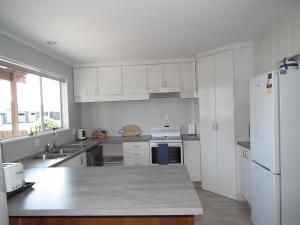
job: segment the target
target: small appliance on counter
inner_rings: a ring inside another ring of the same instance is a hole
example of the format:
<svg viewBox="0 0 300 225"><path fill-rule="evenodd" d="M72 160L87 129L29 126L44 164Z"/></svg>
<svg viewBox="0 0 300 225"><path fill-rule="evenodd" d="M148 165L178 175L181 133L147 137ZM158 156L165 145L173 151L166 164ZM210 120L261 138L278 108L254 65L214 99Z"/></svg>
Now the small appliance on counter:
<svg viewBox="0 0 300 225"><path fill-rule="evenodd" d="M78 129L77 132L77 139L80 140L86 140L87 138L86 134L85 129Z"/></svg>
<svg viewBox="0 0 300 225"><path fill-rule="evenodd" d="M97 139L101 140L107 138L107 132L104 130L94 130L91 135L92 139Z"/></svg>
<svg viewBox="0 0 300 225"><path fill-rule="evenodd" d="M24 169L22 164L20 163L3 163L4 176L5 180L6 192L11 192L16 190L24 186L25 185L24 174Z"/></svg>
<svg viewBox="0 0 300 225"><path fill-rule="evenodd" d="M138 136L141 134L141 129L136 125L127 125L123 127L122 127L120 131L119 132L121 135L125 137Z"/></svg>
<svg viewBox="0 0 300 225"><path fill-rule="evenodd" d="M188 135L196 135L196 124L195 123L192 123L188 124Z"/></svg>

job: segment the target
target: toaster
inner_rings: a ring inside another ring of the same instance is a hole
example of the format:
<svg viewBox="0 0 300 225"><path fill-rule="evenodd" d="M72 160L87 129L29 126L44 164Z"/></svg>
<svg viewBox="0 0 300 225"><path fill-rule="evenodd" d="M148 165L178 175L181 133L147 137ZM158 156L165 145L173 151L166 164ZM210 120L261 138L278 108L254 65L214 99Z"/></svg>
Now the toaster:
<svg viewBox="0 0 300 225"><path fill-rule="evenodd" d="M11 192L15 190L24 186L25 185L24 174L24 169L22 163L3 163L3 167L4 175L5 180L6 192Z"/></svg>

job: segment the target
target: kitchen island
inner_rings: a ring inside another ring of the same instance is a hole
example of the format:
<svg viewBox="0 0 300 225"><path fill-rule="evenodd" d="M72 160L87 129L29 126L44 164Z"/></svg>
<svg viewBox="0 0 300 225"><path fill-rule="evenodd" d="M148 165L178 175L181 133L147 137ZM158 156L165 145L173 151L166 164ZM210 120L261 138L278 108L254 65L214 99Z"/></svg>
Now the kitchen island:
<svg viewBox="0 0 300 225"><path fill-rule="evenodd" d="M11 225L47 224L48 225L81 224L102 224L100 225L116 224L120 225L127 224L156 224L191 225L195 223L194 215L203 215L203 208L191 181L188 172L184 166L179 165L167 166L129 167L100 167L78 168L34 168L26 170L25 178L27 182L36 182L32 189L27 190L9 199L8 204Z"/></svg>

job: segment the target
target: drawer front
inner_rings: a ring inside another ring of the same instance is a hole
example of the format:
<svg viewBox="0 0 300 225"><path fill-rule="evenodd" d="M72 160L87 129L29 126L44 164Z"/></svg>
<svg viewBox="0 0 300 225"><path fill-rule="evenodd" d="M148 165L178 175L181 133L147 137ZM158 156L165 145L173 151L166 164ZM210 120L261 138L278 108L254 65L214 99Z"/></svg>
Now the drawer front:
<svg viewBox="0 0 300 225"><path fill-rule="evenodd" d="M148 159L149 155L149 150L148 148L145 148L141 149L123 149L124 157L147 157Z"/></svg>
<svg viewBox="0 0 300 225"><path fill-rule="evenodd" d="M124 158L124 165L127 166L148 166L149 164L149 158L143 157L128 157Z"/></svg>
<svg viewBox="0 0 300 225"><path fill-rule="evenodd" d="M149 143L147 142L126 142L128 143L123 143L123 149L149 149Z"/></svg>

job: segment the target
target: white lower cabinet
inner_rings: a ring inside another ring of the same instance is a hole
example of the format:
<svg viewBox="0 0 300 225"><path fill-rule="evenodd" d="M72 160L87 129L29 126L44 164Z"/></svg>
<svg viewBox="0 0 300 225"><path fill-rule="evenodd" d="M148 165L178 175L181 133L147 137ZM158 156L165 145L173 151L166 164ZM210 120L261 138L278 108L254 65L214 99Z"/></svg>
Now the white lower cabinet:
<svg viewBox="0 0 300 225"><path fill-rule="evenodd" d="M136 165L143 166L147 166L150 164L149 161L149 143L147 142L125 142L127 143L123 143L123 154L124 166L138 166Z"/></svg>
<svg viewBox="0 0 300 225"><path fill-rule="evenodd" d="M76 156L73 158L59 165L58 167L87 167L86 152L81 153L80 155Z"/></svg>
<svg viewBox="0 0 300 225"><path fill-rule="evenodd" d="M238 196L240 200L247 200L249 203L250 201L249 195L250 191L250 173L251 165L250 154L249 150L241 146L237 145L238 156L236 157L238 158L237 162L238 186Z"/></svg>
<svg viewBox="0 0 300 225"><path fill-rule="evenodd" d="M196 140L191 140L187 141L184 141L184 164L186 167L189 173L192 180L193 181L201 181L201 176L200 155L200 141Z"/></svg>

